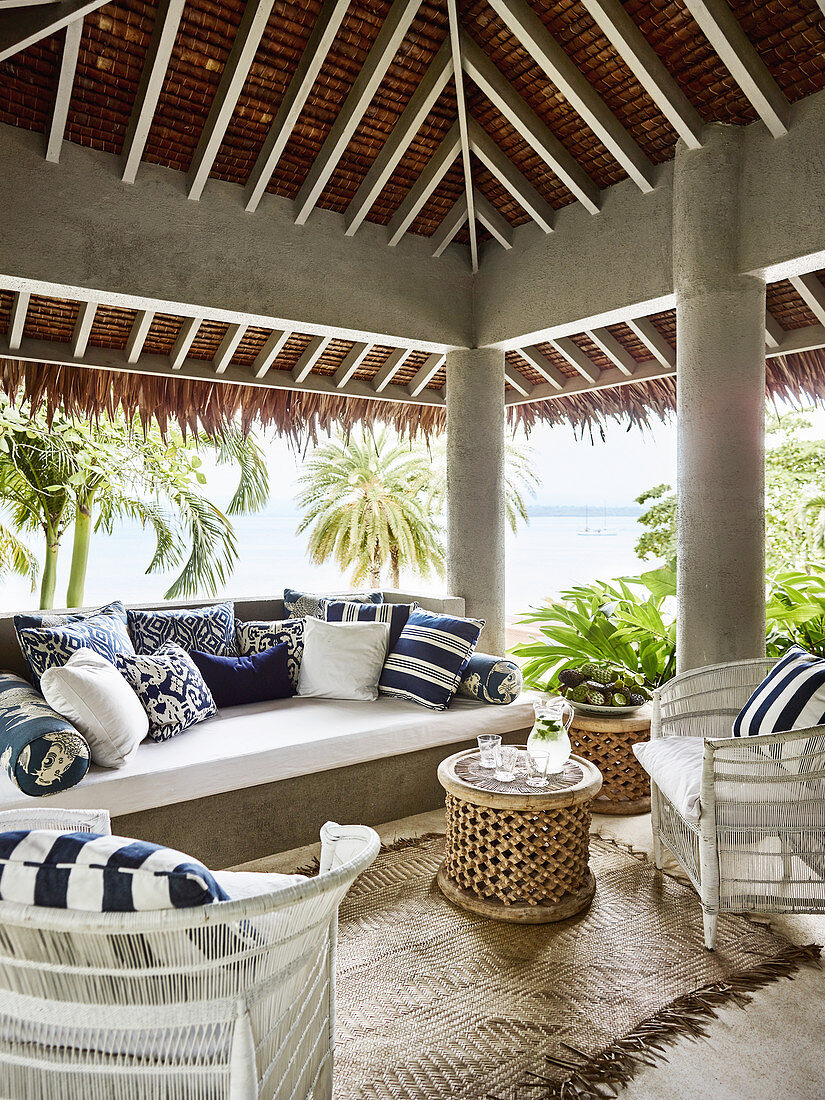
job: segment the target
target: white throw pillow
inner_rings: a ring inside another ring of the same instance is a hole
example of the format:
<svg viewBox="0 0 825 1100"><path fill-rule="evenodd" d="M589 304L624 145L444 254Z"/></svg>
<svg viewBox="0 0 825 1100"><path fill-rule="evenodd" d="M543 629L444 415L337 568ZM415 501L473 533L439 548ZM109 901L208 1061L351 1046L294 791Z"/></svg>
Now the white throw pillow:
<svg viewBox="0 0 825 1100"><path fill-rule="evenodd" d="M387 655L390 627L388 623L374 622L328 622L308 617L304 624L304 646L297 691L298 696L358 700L375 700L378 696L378 681Z"/></svg>
<svg viewBox="0 0 825 1100"><path fill-rule="evenodd" d="M134 756L139 744L148 733L148 717L136 694L113 664L92 650L81 649L74 653L65 665L46 669L41 676L41 691L51 707L71 722L88 741L93 763L108 768L121 768Z"/></svg>

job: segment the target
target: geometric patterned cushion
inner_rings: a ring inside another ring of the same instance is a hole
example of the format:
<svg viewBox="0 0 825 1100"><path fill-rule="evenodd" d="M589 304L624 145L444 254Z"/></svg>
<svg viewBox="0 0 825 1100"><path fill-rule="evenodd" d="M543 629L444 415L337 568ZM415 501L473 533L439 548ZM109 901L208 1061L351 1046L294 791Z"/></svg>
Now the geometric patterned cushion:
<svg viewBox="0 0 825 1100"><path fill-rule="evenodd" d="M139 698L149 718L149 738L156 741L165 741L215 714L217 710L213 697L195 663L181 647L171 643L162 647L152 654L121 655L117 661L117 666Z"/></svg>
<svg viewBox="0 0 825 1100"><path fill-rule="evenodd" d="M127 613L129 630L136 654L151 654L166 643L172 643L187 651L197 650L219 656L235 656L234 635L234 604L230 601L215 605L190 609L146 610L129 609Z"/></svg>
<svg viewBox="0 0 825 1100"><path fill-rule="evenodd" d="M228 899L228 895L201 863L180 852L154 844L111 835L100 835L84 831L66 832L56 830L37 829L0 832L0 899L15 903L90 912L129 912L194 907Z"/></svg>
<svg viewBox="0 0 825 1100"><path fill-rule="evenodd" d="M398 641L386 660L378 687L382 694L415 702L430 709L443 710L447 708L459 684L462 674L470 659L484 624L484 620L455 618L418 609L412 611Z"/></svg>
<svg viewBox="0 0 825 1100"><path fill-rule="evenodd" d="M348 601L332 601L322 600L325 621L333 622L346 622L367 621L388 623L390 627L389 640L389 652L393 649L409 617L410 612L418 607L417 603L408 604L370 603L359 603Z"/></svg>
<svg viewBox="0 0 825 1100"><path fill-rule="evenodd" d="M53 710L29 682L11 673L0 673L0 764L14 784L27 795L36 797L64 791L78 783L87 772L90 761L90 750L85 738L65 719Z"/></svg>
<svg viewBox="0 0 825 1100"><path fill-rule="evenodd" d="M733 737L740 737L791 731L820 725L825 722L825 661L795 645L791 647L751 695L734 722Z"/></svg>
<svg viewBox="0 0 825 1100"><path fill-rule="evenodd" d="M304 620L302 618L271 621L247 621L235 620L235 642L238 654L243 657L259 653L278 645L287 644L287 669L293 688L297 689L298 680L303 653Z"/></svg>
<svg viewBox="0 0 825 1100"><path fill-rule="evenodd" d="M508 659L481 653L474 653L462 674L457 694L491 704L505 705L510 703L520 694L523 684L523 676L519 665Z"/></svg>
<svg viewBox="0 0 825 1100"><path fill-rule="evenodd" d="M327 595L302 592L286 588L284 592L283 600L286 613L290 618L311 617L324 619L324 601L340 601L362 603L379 604L383 603L383 595L381 591L347 594L333 594Z"/></svg>
<svg viewBox="0 0 825 1100"><path fill-rule="evenodd" d="M39 686L40 677L47 668L64 666L71 656L80 649L90 649L113 664L118 654L135 652L126 627L126 613L121 603L115 603L87 615L55 616L15 616L15 625L21 649L28 662L35 686Z"/></svg>

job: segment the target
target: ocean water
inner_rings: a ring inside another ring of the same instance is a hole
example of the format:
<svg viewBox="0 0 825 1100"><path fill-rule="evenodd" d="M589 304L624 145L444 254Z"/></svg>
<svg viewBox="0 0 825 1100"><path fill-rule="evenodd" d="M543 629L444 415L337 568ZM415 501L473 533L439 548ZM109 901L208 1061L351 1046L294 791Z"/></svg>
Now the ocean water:
<svg viewBox="0 0 825 1100"><path fill-rule="evenodd" d="M531 517L530 524L507 536L507 612L516 616L572 584L636 573L652 566L638 561L633 550L641 530L634 516L607 516L607 527L616 534L605 536L580 536L584 517ZM222 596L279 596L284 586L313 591L349 587L348 579L331 562L321 566L311 564L306 557L306 538L296 533L298 518L291 515L263 515L237 518L234 522L241 556ZM86 604L100 604L118 598L130 603L160 601L173 576L144 574L153 552L153 538L138 526L125 525L110 536L94 535L86 584ZM11 611L37 608L38 598L21 578L0 579L0 610ZM446 592L446 581L402 576L402 589L423 594ZM64 606L72 532L65 537L56 598L56 606ZM34 540L31 545L40 553L40 545Z"/></svg>

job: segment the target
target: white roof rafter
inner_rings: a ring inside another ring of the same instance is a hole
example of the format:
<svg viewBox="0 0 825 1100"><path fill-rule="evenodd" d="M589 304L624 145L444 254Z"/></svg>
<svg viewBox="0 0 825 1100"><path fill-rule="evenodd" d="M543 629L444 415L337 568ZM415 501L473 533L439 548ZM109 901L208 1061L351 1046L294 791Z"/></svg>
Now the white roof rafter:
<svg viewBox="0 0 825 1100"><path fill-rule="evenodd" d="M820 323L825 324L825 288L815 273L798 276L792 276L790 280L791 284Z"/></svg>
<svg viewBox="0 0 825 1100"><path fill-rule="evenodd" d="M75 360L85 355L97 308L97 303L93 301L81 302L71 340L71 354Z"/></svg>
<svg viewBox="0 0 825 1100"><path fill-rule="evenodd" d="M647 348L656 360L664 366L676 368L676 352L670 344L649 319L643 318L627 319L625 322L630 329Z"/></svg>
<svg viewBox="0 0 825 1100"><path fill-rule="evenodd" d="M549 341L554 348L590 383L597 383L602 371L570 337L565 337Z"/></svg>
<svg viewBox="0 0 825 1100"><path fill-rule="evenodd" d="M528 346L519 350L518 354L539 373L554 390L562 390L569 380L567 376L536 346Z"/></svg>
<svg viewBox="0 0 825 1100"><path fill-rule="evenodd" d="M245 206L248 211L254 211L262 199L277 164L281 157L312 88L322 67L349 5L349 0L325 0L314 26L297 69L289 85L246 185Z"/></svg>
<svg viewBox="0 0 825 1100"><path fill-rule="evenodd" d="M418 10L421 0L394 0L392 5L353 85L295 201L296 223L303 224L309 217L376 92L388 68L396 54Z"/></svg>
<svg viewBox="0 0 825 1100"><path fill-rule="evenodd" d="M637 366L637 362L631 354L624 347L607 329L599 328L583 332L613 363L616 367L628 376L633 375Z"/></svg>
<svg viewBox="0 0 825 1100"><path fill-rule="evenodd" d="M378 372L376 376L372 381L372 388L377 393L381 393L392 381L403 365L406 360L412 353L411 349L405 348L396 348L391 351L387 359Z"/></svg>
<svg viewBox="0 0 825 1100"><path fill-rule="evenodd" d="M770 312L766 310L766 321L765 325L766 337L766 344L768 348L776 348L780 346L786 334L784 329L774 316Z"/></svg>
<svg viewBox="0 0 825 1100"><path fill-rule="evenodd" d="M203 318L199 317L190 317L184 319L169 357L169 362L173 370L180 370L195 339L202 322Z"/></svg>
<svg viewBox="0 0 825 1100"><path fill-rule="evenodd" d="M726 0L684 0L686 7L744 94L774 137L782 137L788 132L790 104L739 23Z"/></svg>
<svg viewBox="0 0 825 1100"><path fill-rule="evenodd" d="M430 238L433 248L433 257L440 257L466 221L468 216L468 211L466 199L466 195L462 195L454 204Z"/></svg>
<svg viewBox="0 0 825 1100"><path fill-rule="evenodd" d="M529 382L515 367L510 364L505 363L504 373L506 382L519 393L523 396L529 396L533 387Z"/></svg>
<svg viewBox="0 0 825 1100"><path fill-rule="evenodd" d="M252 372L255 377L259 379L265 377L286 344L291 334L288 330L273 330L253 363Z"/></svg>
<svg viewBox="0 0 825 1100"><path fill-rule="evenodd" d="M331 340L330 336L317 335L312 337L299 358L291 373L293 381L301 384L309 376L317 362L324 353Z"/></svg>
<svg viewBox="0 0 825 1100"><path fill-rule="evenodd" d="M371 344L361 342L356 342L349 351L333 376L333 381L338 389L342 389L346 386L357 371L370 351Z"/></svg>
<svg viewBox="0 0 825 1100"><path fill-rule="evenodd" d="M229 326L215 354L213 361L213 368L217 374L223 374L229 366L235 353L245 334L247 326L242 324L234 324Z"/></svg>
<svg viewBox="0 0 825 1100"><path fill-rule="evenodd" d="M477 219L491 234L500 245L506 249L513 248L513 227L507 220L486 198L483 194L477 192L475 196L475 214Z"/></svg>
<svg viewBox="0 0 825 1100"><path fill-rule="evenodd" d="M504 186L546 234L553 231L553 209L499 147L486 131L471 117L469 123L470 148L488 169Z"/></svg>
<svg viewBox="0 0 825 1100"><path fill-rule="evenodd" d="M35 6L21 7L3 16L0 22L0 62L26 49L35 43L54 34L76 20L81 20L89 13L104 5L108 0L63 0Z"/></svg>
<svg viewBox="0 0 825 1100"><path fill-rule="evenodd" d="M546 28L543 22L524 0L488 0L490 5L614 158L643 192L652 191L654 186L654 166Z"/></svg>
<svg viewBox="0 0 825 1100"><path fill-rule="evenodd" d="M49 162L58 163L60 156L78 59L83 27L83 19L78 19L67 25L66 30L54 107L48 133L45 156Z"/></svg>
<svg viewBox="0 0 825 1100"><path fill-rule="evenodd" d="M453 164L461 149L461 141L458 124L456 122L449 130L388 224L388 243L392 246L397 245L422 208Z"/></svg>
<svg viewBox="0 0 825 1100"><path fill-rule="evenodd" d="M126 355L129 363L134 363L138 361L141 355L145 341L155 316L153 311L146 310L137 312L126 346Z"/></svg>
<svg viewBox="0 0 825 1100"><path fill-rule="evenodd" d="M427 358L408 386L407 391L411 397L418 397L425 389L435 376L444 363L446 358L445 353L432 353Z"/></svg>
<svg viewBox="0 0 825 1100"><path fill-rule="evenodd" d="M467 208L472 272L478 271L478 248L474 189L473 184L468 131L468 117L464 92L459 27L456 0L447 0L453 68L462 158L462 162Z"/></svg>
<svg viewBox="0 0 825 1100"><path fill-rule="evenodd" d="M16 350L20 348L28 309L31 297L30 293L23 291L17 291L13 296L8 332L8 345L11 350Z"/></svg>

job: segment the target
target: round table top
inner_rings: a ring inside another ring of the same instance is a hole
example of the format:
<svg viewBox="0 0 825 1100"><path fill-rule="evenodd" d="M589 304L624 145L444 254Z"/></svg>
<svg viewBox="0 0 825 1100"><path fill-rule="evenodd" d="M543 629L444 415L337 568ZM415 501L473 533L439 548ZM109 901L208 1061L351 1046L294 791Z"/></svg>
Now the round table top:
<svg viewBox="0 0 825 1100"><path fill-rule="evenodd" d="M639 708L635 714L629 715L612 715L607 712L598 716L575 711L572 723L572 728L587 730L593 732L642 732L650 729L652 714L652 707L649 703Z"/></svg>
<svg viewBox="0 0 825 1100"><path fill-rule="evenodd" d="M461 751L441 761L438 770L438 780L445 790L466 802L498 809L546 810L591 801L602 787L602 775L596 766L579 756L571 755L561 776L550 776L551 784L545 788L527 786L524 780L505 783L495 780L492 771L480 768L478 750L474 748Z"/></svg>

